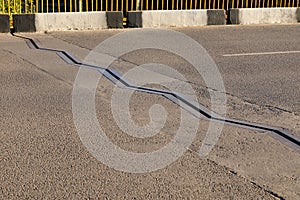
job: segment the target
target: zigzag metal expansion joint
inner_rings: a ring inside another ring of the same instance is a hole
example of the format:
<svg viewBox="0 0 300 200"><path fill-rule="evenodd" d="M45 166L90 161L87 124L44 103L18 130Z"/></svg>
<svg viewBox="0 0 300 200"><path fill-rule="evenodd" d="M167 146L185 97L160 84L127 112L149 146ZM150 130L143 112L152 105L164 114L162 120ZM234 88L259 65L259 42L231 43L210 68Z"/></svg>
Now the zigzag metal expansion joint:
<svg viewBox="0 0 300 200"><path fill-rule="evenodd" d="M288 130L282 128L264 125L260 124L252 123L245 121L237 120L233 119L223 118L214 113L210 112L207 108L201 105L197 105L184 97L180 94L168 91L155 89L144 87L140 87L132 85L130 83L123 79L121 74L111 69L107 69L96 66L83 63L75 58L69 53L66 51L40 47L33 39L17 35L12 33L13 36L21 38L26 40L27 44L30 48L35 49L47 51L56 52L66 63L74 65L78 67L87 67L95 69L105 77L111 81L115 84L118 82L120 83L125 87L136 91L145 92L158 95L161 95L168 99L187 110L191 113L197 117L202 118L216 122L223 123L225 124L263 132L269 132L274 136L290 144L298 150L300 149L300 140L292 135Z"/></svg>

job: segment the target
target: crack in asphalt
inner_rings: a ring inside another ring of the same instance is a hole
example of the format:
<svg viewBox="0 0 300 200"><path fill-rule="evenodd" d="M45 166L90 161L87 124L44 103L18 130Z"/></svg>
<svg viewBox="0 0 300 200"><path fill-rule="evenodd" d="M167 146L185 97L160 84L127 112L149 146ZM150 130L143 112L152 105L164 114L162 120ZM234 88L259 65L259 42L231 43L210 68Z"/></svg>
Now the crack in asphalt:
<svg viewBox="0 0 300 200"><path fill-rule="evenodd" d="M229 125L240 127L257 131L262 132L267 132L284 142L287 142L300 151L300 140L294 136L287 130L280 127L276 127L260 124L239 120L226 118L222 117L217 114L212 112L202 105L191 101L187 99L179 93L145 87L141 87L132 85L124 79L120 73L114 70L84 63L76 58L66 51L62 50L53 49L47 48L42 47L31 38L26 37L17 35L12 33L13 36L25 39L27 44L31 49L35 49L47 51L56 52L60 58L64 60L66 63L80 67L86 67L97 70L101 74L115 84L120 83L127 89L131 89L137 91L149 93L163 96L189 112L193 115L201 119L205 119L219 123L223 123Z"/></svg>

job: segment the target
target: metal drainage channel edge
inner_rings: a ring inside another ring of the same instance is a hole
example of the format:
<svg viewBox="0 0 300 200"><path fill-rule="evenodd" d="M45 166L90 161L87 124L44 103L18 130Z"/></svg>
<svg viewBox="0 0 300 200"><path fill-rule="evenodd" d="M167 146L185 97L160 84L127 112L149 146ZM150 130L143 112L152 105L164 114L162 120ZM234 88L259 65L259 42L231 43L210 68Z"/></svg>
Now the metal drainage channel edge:
<svg viewBox="0 0 300 200"><path fill-rule="evenodd" d="M95 69L105 77L115 84L121 83L124 88L131 89L137 91L160 95L161 95L170 100L179 106L183 108L198 118L205 119L216 122L239 127L253 130L261 132L268 132L277 139L279 139L284 142L287 142L298 150L300 150L300 140L292 135L289 131L285 129L280 127L276 127L243 121L234 119L224 118L210 111L202 105L191 101L186 99L185 97L178 93L144 87L140 87L132 85L127 81L123 79L121 74L114 70L84 63L78 60L66 51L41 47L33 39L26 37L17 35L12 33L13 36L25 39L27 44L31 49L35 49L47 51L56 52L59 57L67 63L79 67L86 67Z"/></svg>

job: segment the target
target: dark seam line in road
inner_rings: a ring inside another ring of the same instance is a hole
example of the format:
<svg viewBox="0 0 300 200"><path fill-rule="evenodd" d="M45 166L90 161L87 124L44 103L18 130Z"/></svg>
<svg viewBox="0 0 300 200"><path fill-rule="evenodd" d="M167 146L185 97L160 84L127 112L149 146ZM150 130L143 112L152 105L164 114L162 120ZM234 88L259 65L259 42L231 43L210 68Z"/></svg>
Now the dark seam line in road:
<svg viewBox="0 0 300 200"><path fill-rule="evenodd" d="M269 126L243 121L219 117L218 115L214 114L214 116L210 113L196 106L188 100L181 96L175 93L163 90L149 88L132 85L128 82L122 78L122 74L118 75L118 72L114 72L113 70L92 65L83 63L79 61L69 53L67 51L40 47L33 39L22 36L17 35L12 33L13 36L21 38L29 41L34 49L56 52L66 63L71 64L77 66L82 66L91 68L95 69L105 77L111 81L115 84L118 83L110 78L113 77L115 79L127 88L132 89L138 91L145 92L153 94L159 94L167 98L175 103L181 107L183 107L179 102L179 101L191 108L196 111L209 120L226 124L241 127L248 129L253 129L259 131L266 131L277 135L289 142L295 145L299 148L300 146L300 140L292 135L282 128ZM170 95L178 101L173 101L175 100L171 98L167 95ZM106 73L108 73L111 77L109 77ZM27 43L29 47L30 45Z"/></svg>

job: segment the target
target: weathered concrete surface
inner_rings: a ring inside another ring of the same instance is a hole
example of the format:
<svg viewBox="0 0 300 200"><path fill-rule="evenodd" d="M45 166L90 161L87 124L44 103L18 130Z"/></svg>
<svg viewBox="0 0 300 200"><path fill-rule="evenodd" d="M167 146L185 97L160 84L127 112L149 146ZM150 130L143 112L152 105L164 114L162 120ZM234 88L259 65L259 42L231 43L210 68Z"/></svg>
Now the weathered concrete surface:
<svg viewBox="0 0 300 200"><path fill-rule="evenodd" d="M17 32L36 32L35 14L14 14L13 17L14 31Z"/></svg>
<svg viewBox="0 0 300 200"><path fill-rule="evenodd" d="M123 13L121 11L117 11L115 12L106 12L107 24L108 28L123 28Z"/></svg>
<svg viewBox="0 0 300 200"><path fill-rule="evenodd" d="M297 20L300 24L300 8L297 8L296 14L297 16Z"/></svg>
<svg viewBox="0 0 300 200"><path fill-rule="evenodd" d="M216 10L176 10L170 11L172 10L146 11L140 11L128 12L128 26L136 28L139 27L151 28L158 27L191 27L209 25L221 25L226 24L225 10L220 10L214 9Z"/></svg>
<svg viewBox="0 0 300 200"><path fill-rule="evenodd" d="M240 20L239 13L240 9L230 9L229 14L231 24L240 24Z"/></svg>
<svg viewBox="0 0 300 200"><path fill-rule="evenodd" d="M8 33L10 30L10 28L9 15L4 14L0 14L0 33Z"/></svg>
<svg viewBox="0 0 300 200"><path fill-rule="evenodd" d="M16 32L35 32L46 31L79 30L97 30L105 28L108 28L107 21L106 12L80 12L76 13L48 13L26 14L17 14L13 15L14 23L14 27Z"/></svg>
<svg viewBox="0 0 300 200"><path fill-rule="evenodd" d="M79 13L41 13L35 14L36 31L42 31L65 30L78 30L89 30L87 29L93 30L97 30L105 28L107 28L106 12L83 12Z"/></svg>
<svg viewBox="0 0 300 200"><path fill-rule="evenodd" d="M131 11L127 13L127 15L128 27L133 28L139 28L143 27L142 18L142 12L140 11Z"/></svg>
<svg viewBox="0 0 300 200"><path fill-rule="evenodd" d="M179 10L175 11L143 11L142 14L142 19L143 27L147 28L152 27L185 27L202 26L207 25L207 11L205 10L186 10L182 11Z"/></svg>
<svg viewBox="0 0 300 200"><path fill-rule="evenodd" d="M283 24L290 23L297 23L297 16L296 12L297 8L242 8L240 9L231 9L230 12L230 20L232 24L272 24L279 23Z"/></svg>
<svg viewBox="0 0 300 200"><path fill-rule="evenodd" d="M212 9L214 10L207 10L207 14L208 18L207 25L225 25L226 23L226 11L224 10Z"/></svg>

